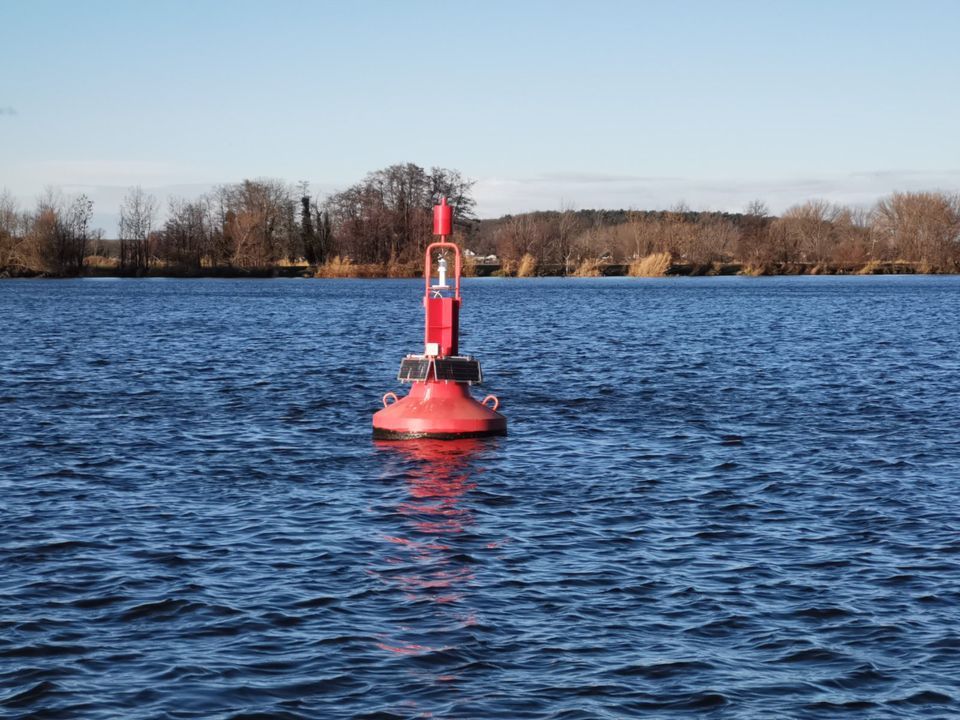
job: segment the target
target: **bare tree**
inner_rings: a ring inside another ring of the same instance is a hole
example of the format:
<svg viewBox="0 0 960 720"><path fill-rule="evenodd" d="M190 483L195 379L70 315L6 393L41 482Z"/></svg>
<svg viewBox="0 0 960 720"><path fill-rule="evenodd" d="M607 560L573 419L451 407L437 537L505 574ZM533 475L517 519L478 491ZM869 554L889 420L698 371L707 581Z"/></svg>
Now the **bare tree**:
<svg viewBox="0 0 960 720"><path fill-rule="evenodd" d="M714 262L728 260L739 239L739 232L732 222L715 213L702 213L693 225L687 252L689 259L693 262L702 265L705 270L708 265Z"/></svg>
<svg viewBox="0 0 960 720"><path fill-rule="evenodd" d="M86 195L80 194L69 206L61 231L65 236L65 242L67 249L64 266L67 274L79 274L82 270L85 262L87 247L92 237L93 230L90 225L93 212L93 203Z"/></svg>
<svg viewBox="0 0 960 720"><path fill-rule="evenodd" d="M197 272L201 267L226 265L245 268L268 268L283 258L294 259L302 254L301 228L296 221L296 194L292 187L281 181L269 179L262 179L222 186L191 202L176 198L171 198L169 216L162 233L161 254L169 263Z"/></svg>
<svg viewBox="0 0 960 720"><path fill-rule="evenodd" d="M191 202L180 198L169 198L168 217L156 241L157 256L170 268L189 273L199 273L203 265L203 258L210 253L212 231L211 220L208 210L209 206L202 198Z"/></svg>
<svg viewBox="0 0 960 720"><path fill-rule="evenodd" d="M834 222L837 240L832 259L837 263L841 265L853 266L862 265L869 261L873 260L869 214L865 209L857 207L841 207Z"/></svg>
<svg viewBox="0 0 960 720"><path fill-rule="evenodd" d="M391 166L371 173L361 182L327 198L323 207L328 213L341 252L362 263L404 262L418 259L431 239L431 214L433 205L446 196L453 209L454 223L462 227L473 219L474 202L470 192L473 182L464 178L456 171L433 167L429 173L412 163Z"/></svg>
<svg viewBox="0 0 960 720"><path fill-rule="evenodd" d="M154 228L158 205L155 197L145 193L139 185L128 191L121 203L119 225L120 251L120 272L142 275L149 271L150 259L149 239Z"/></svg>
<svg viewBox="0 0 960 720"><path fill-rule="evenodd" d="M778 221L782 226L792 248L802 261L820 264L830 260L838 241L836 222L840 216L842 209L838 206L823 200L812 200L788 209Z"/></svg>
<svg viewBox="0 0 960 720"><path fill-rule="evenodd" d="M762 219L768 217L770 214L769 209L766 203L759 199L755 199L747 203L744 213L747 216Z"/></svg>
<svg viewBox="0 0 960 720"><path fill-rule="evenodd" d="M777 253L771 241L770 230L771 219L768 207L763 201L757 199L748 203L741 221L740 233L735 250L735 255L739 261L756 269L760 269L770 265L777 260Z"/></svg>
<svg viewBox="0 0 960 720"><path fill-rule="evenodd" d="M25 265L32 270L59 276L79 274L83 268L92 230L90 226L93 204L85 195L80 195L67 205L59 190L47 188L38 200L37 207L30 221L30 227L24 242Z"/></svg>
<svg viewBox="0 0 960 720"><path fill-rule="evenodd" d="M555 253L561 265L561 272L564 276L569 272L573 249L573 241L580 224L573 203L562 202L559 215L556 222Z"/></svg>
<svg viewBox="0 0 960 720"><path fill-rule="evenodd" d="M29 224L20 210L16 201L9 191L4 189L0 196L0 271L26 269L24 253L24 242Z"/></svg>
<svg viewBox="0 0 960 720"><path fill-rule="evenodd" d="M549 221L534 214L525 214L511 218L498 229L495 238L497 253L506 269L514 266L525 256L529 255L536 267L542 266L545 260L545 251L548 245L549 227Z"/></svg>
<svg viewBox="0 0 960 720"><path fill-rule="evenodd" d="M431 205L439 204L442 198L447 198L448 203L454 207L454 220L462 224L474 219L475 201L472 196L472 191L475 181L464 177L459 171L436 167L432 167L429 176L431 187Z"/></svg>
<svg viewBox="0 0 960 720"><path fill-rule="evenodd" d="M920 192L916 193L896 193L878 202L872 213L873 229L876 238L889 257L921 264L925 269L948 270L955 271L960 260L960 203L957 198L942 193Z"/></svg>

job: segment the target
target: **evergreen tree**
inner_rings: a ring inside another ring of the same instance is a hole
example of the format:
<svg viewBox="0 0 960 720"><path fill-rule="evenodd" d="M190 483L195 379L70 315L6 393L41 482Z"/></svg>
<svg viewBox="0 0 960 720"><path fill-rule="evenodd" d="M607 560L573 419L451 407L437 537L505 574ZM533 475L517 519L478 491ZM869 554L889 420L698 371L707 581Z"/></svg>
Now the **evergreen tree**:
<svg viewBox="0 0 960 720"><path fill-rule="evenodd" d="M309 196L304 195L301 199L301 234L302 244L304 251L304 256L308 263L312 265L318 262L316 249L317 239L313 224L311 212L311 202Z"/></svg>
<svg viewBox="0 0 960 720"><path fill-rule="evenodd" d="M316 246L317 264L323 264L328 259L332 249L333 235L331 221L329 212L325 210L321 213L318 212L318 229Z"/></svg>

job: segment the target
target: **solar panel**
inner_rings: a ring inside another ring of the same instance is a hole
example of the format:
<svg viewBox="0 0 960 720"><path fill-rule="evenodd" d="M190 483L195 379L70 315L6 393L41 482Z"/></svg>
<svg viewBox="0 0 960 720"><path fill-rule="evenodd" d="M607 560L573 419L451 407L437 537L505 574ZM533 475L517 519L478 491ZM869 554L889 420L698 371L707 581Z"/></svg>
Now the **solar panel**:
<svg viewBox="0 0 960 720"><path fill-rule="evenodd" d="M452 357L435 360L435 371L437 380L450 380L458 382L478 383L482 382L482 376L479 361L469 358Z"/></svg>
<svg viewBox="0 0 960 720"><path fill-rule="evenodd" d="M429 374L431 361L429 359L420 357L407 357L402 360L398 376L398 380L402 382L406 382L425 381Z"/></svg>

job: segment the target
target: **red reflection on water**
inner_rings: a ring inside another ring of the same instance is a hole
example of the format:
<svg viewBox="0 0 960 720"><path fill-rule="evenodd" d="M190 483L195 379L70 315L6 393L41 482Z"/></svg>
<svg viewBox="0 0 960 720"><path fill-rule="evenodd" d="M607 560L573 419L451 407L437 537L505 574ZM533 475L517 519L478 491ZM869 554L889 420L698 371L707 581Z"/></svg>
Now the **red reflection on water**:
<svg viewBox="0 0 960 720"><path fill-rule="evenodd" d="M403 460L409 498L396 505L396 512L405 518L411 535L384 535L383 539L403 553L404 557L387 557L386 562L406 565L409 571L398 575L381 575L383 580L398 585L410 602L429 600L441 615L444 625L467 627L477 622L474 611L464 613L442 608L454 608L464 600L467 586L475 577L472 565L451 558L449 554L457 552L457 541L473 523L472 513L462 501L464 495L476 486L472 478L478 470L472 462L489 444L482 440L467 439L452 441L425 440L398 442L374 442L379 451ZM398 655L418 655L449 648L432 646L423 642L399 642L385 637L377 647ZM447 674L435 678L443 683L455 680L455 676ZM406 635L413 628L401 628Z"/></svg>
<svg viewBox="0 0 960 720"><path fill-rule="evenodd" d="M415 528L423 534L432 535L444 535L461 533L473 521L469 511L458 504L459 499L476 485L471 479L470 460L477 456L487 445L479 439L465 439L453 441L423 440L394 443L388 442L375 442L376 446L385 451L394 452L404 458L416 462L416 468L409 478L408 489L412 500L398 504L397 511L411 518ZM422 544L423 549L448 549L444 543L431 548Z"/></svg>
<svg viewBox="0 0 960 720"><path fill-rule="evenodd" d="M433 603L456 603L463 595L456 588L474 578L472 570L465 566L450 567L450 562L437 552L451 550L448 538L463 533L473 521L470 511L458 501L476 485L471 480L470 461L487 446L476 438L452 441L424 440L398 443L378 442L377 447L383 451L395 453L405 460L413 461L415 467L408 474L408 491L411 499L397 504L397 512L408 518L418 537L385 536L386 541L407 547L414 556L415 566L424 572L403 575L395 578L413 600L426 590ZM437 592L443 590L453 590L448 593Z"/></svg>
<svg viewBox="0 0 960 720"><path fill-rule="evenodd" d="M391 646L384 643L378 643L378 648L399 654L410 655L416 655L432 651L433 648L416 644L411 644L401 647Z"/></svg>

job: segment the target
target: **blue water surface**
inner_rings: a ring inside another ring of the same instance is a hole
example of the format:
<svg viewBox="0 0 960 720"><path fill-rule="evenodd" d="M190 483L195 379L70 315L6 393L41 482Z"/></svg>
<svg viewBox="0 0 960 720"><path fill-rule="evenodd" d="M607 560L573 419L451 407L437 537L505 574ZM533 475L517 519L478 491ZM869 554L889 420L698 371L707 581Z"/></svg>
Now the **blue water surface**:
<svg viewBox="0 0 960 720"><path fill-rule="evenodd" d="M423 348L419 281L218 280L10 281L0 283L0 716L59 718L838 718L960 718L960 277L814 277L790 278L466 280L462 349L481 358L487 383L509 419L509 437L484 441L374 443L369 419L394 381L401 355Z"/></svg>

